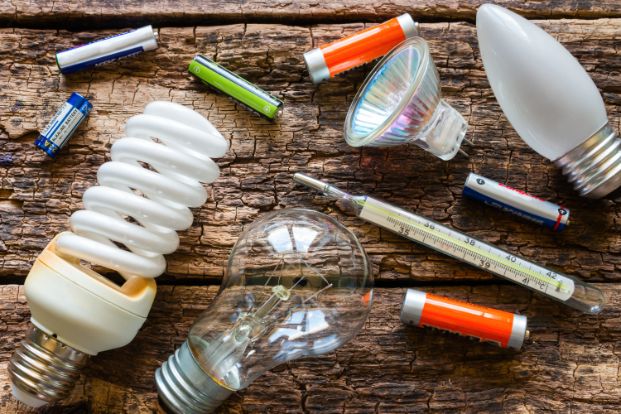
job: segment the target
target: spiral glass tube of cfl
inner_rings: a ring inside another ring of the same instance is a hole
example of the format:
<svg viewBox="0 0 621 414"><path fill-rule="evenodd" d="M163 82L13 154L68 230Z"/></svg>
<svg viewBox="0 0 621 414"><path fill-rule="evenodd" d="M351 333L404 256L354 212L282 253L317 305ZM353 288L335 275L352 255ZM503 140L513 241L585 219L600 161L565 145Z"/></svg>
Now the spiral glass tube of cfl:
<svg viewBox="0 0 621 414"><path fill-rule="evenodd" d="M174 252L180 242L176 231L189 227L194 219L188 207L198 207L206 201L207 193L201 182L213 182L219 175L218 165L210 158L224 155L228 147L227 141L203 116L186 107L168 102L151 102L143 112L129 119L125 126L126 137L115 142L111 149L111 160L99 168L97 175L99 185L89 188L83 195L84 210L77 211L71 217L71 232L64 232L55 237L37 258L25 282L25 294L30 308L32 326L11 359L9 367L13 395L20 401L32 407L39 407L60 400L69 394L89 356L126 345L133 339L148 315L156 290L154 279L166 269L163 254ZM127 280L120 286L83 264L81 260L119 273Z"/></svg>
<svg viewBox="0 0 621 414"><path fill-rule="evenodd" d="M295 181L308 187L317 190L330 197L340 201L357 216L388 230L451 257L487 271L495 275L511 281L586 313L595 314L601 312L605 303L605 297L598 288L575 277L559 273L541 266L463 233L421 216L365 195L351 195L329 184L297 172L294 176Z"/></svg>
<svg viewBox="0 0 621 414"><path fill-rule="evenodd" d="M232 393L246 387L267 370L291 360L329 353L355 336L364 324L372 303L372 272L366 255L356 236L328 215L310 210L297 208L277 211L266 215L246 228L231 251L226 274L218 295L191 328L187 340L156 372L156 383L160 399L169 411L186 414L212 412Z"/></svg>
<svg viewBox="0 0 621 414"><path fill-rule="evenodd" d="M592 79L573 55L555 39L538 26L513 12L496 5L486 4L478 8L476 21L478 41L486 74L495 96L507 118L520 136L532 149L555 163L580 195L592 198L601 198L618 188L621 184L621 140L609 124L603 99Z"/></svg>

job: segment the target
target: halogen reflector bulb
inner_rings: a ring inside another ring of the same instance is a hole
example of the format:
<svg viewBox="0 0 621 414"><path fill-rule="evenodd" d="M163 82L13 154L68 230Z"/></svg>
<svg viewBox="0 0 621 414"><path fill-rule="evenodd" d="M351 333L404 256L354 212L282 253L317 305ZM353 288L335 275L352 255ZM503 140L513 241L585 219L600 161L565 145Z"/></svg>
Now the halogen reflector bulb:
<svg viewBox="0 0 621 414"><path fill-rule="evenodd" d="M419 37L413 37L400 44L381 60L367 77L351 104L345 122L345 138L348 144L355 147L364 146L382 147L413 143L444 160L448 160L454 157L458 151L467 129L467 123L461 115L441 98L438 72L429 53L429 48L425 40Z"/></svg>
<svg viewBox="0 0 621 414"><path fill-rule="evenodd" d="M476 22L479 47L489 82L496 97L507 118L523 140L538 153L556 163L581 195L593 198L603 197L621 185L621 141L609 126L603 100L595 84L581 65L563 46L541 28L509 10L486 3L478 9Z"/></svg>
<svg viewBox="0 0 621 414"><path fill-rule="evenodd" d="M366 254L354 234L330 217L312 210L300 209L287 209L271 213L250 225L242 234L230 254L227 273L218 295L191 328L188 339L156 372L156 383L160 399L169 410L178 413L196 413L211 412L233 392L245 388L266 371L280 364L303 357L325 354L334 350L355 336L364 324L372 304L372 273Z"/></svg>

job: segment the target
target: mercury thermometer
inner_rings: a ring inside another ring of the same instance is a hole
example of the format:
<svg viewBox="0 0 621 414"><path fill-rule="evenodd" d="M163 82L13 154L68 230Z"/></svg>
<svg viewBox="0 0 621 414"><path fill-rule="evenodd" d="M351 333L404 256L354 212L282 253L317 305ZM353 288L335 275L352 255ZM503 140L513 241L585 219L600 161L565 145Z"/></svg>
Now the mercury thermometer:
<svg viewBox="0 0 621 414"><path fill-rule="evenodd" d="M351 195L329 184L300 173L295 173L294 181L317 190L334 199L340 200L353 210L358 217L446 255L484 270L547 296L585 313L594 314L600 313L605 302L604 294L596 287L578 279L546 268L470 236L421 216L365 195Z"/></svg>

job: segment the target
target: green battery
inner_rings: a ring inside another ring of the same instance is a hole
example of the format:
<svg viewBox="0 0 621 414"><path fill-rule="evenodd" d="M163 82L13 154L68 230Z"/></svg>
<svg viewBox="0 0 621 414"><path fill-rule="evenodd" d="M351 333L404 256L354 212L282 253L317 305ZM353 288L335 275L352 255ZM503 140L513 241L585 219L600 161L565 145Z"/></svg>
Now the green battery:
<svg viewBox="0 0 621 414"><path fill-rule="evenodd" d="M200 54L195 56L189 65L188 69L190 73L198 78L204 83L219 91L228 95L250 109L271 120L276 119L281 111L283 106L283 102L244 79L221 66L212 60Z"/></svg>

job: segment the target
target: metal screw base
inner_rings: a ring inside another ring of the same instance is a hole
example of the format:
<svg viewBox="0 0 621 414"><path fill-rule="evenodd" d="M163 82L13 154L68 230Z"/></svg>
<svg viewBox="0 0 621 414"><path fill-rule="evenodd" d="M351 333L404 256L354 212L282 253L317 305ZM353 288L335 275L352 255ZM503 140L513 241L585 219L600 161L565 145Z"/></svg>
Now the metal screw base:
<svg viewBox="0 0 621 414"><path fill-rule="evenodd" d="M155 376L156 385L160 400L168 411L172 413L185 414L211 413L229 397L232 391L216 383L212 377L203 370L194 357L186 340L182 345L161 367L157 369Z"/></svg>
<svg viewBox="0 0 621 414"><path fill-rule="evenodd" d="M555 161L556 165L562 168L563 173L581 195L594 199L603 197L621 186L621 140L610 126L607 124L584 142Z"/></svg>
<svg viewBox="0 0 621 414"><path fill-rule="evenodd" d="M66 345L36 327L31 325L24 339L11 357L8 371L13 387L13 395L26 404L32 406L41 406L67 397L72 390L79 377L81 370L88 360L89 355Z"/></svg>

